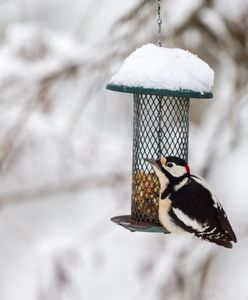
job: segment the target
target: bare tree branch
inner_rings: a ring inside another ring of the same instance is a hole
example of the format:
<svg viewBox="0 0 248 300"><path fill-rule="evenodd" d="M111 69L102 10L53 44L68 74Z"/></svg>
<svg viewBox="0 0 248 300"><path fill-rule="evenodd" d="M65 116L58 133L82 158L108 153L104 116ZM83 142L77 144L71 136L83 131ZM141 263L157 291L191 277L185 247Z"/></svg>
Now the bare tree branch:
<svg viewBox="0 0 248 300"><path fill-rule="evenodd" d="M108 186L117 186L127 182L130 177L129 175L121 173L111 173L104 176L94 176L86 178L78 179L73 181L69 181L61 182L57 184L45 184L42 186L31 189L23 190L17 190L12 192L0 194L0 204L2 205L25 202L30 201L36 201L42 198L50 197L68 194L94 188L100 188Z"/></svg>

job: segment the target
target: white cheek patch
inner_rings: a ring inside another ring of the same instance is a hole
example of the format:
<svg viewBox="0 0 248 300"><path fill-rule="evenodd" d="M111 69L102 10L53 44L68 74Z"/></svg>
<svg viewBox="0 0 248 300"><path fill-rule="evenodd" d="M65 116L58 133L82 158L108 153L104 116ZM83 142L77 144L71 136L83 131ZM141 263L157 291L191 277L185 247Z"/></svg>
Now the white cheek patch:
<svg viewBox="0 0 248 300"><path fill-rule="evenodd" d="M169 169L170 168L167 168L170 173L175 177L179 177L183 176L186 172L186 170L184 166L174 165L173 167Z"/></svg>

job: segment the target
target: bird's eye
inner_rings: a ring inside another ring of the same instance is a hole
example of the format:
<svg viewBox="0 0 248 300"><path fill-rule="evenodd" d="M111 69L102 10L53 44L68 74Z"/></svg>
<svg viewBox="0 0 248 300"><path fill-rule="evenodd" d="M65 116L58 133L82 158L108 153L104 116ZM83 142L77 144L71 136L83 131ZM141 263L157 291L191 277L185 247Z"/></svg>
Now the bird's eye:
<svg viewBox="0 0 248 300"><path fill-rule="evenodd" d="M173 163L170 163L170 162L165 165L170 168L173 167Z"/></svg>

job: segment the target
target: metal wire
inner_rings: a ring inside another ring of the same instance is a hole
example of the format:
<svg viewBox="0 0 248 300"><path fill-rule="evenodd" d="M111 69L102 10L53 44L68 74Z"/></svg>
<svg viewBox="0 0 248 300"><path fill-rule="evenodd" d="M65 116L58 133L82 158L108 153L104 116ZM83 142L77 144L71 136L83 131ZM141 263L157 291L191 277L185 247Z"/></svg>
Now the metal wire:
<svg viewBox="0 0 248 300"><path fill-rule="evenodd" d="M162 19L161 16L161 0L157 0L157 16L158 32L158 44L161 48L162 47L161 36Z"/></svg>
<svg viewBox="0 0 248 300"><path fill-rule="evenodd" d="M133 154L132 177L132 197L131 218L133 222L139 222L159 224L158 216L159 182L151 166L143 158L150 158L157 159L163 156L171 155L181 157L187 161L188 157L188 139L189 117L189 98L183 97L161 96L141 94L134 94L133 139Z"/></svg>

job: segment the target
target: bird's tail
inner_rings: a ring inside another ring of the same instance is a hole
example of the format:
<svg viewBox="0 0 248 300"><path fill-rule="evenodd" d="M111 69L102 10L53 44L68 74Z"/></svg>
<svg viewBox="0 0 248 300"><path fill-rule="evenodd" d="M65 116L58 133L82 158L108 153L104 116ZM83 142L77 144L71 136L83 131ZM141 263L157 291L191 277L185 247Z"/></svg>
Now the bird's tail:
<svg viewBox="0 0 248 300"><path fill-rule="evenodd" d="M233 248L233 245L231 241L230 240L222 239L217 239L205 237L204 239L212 243L214 243L220 246L222 246L226 248Z"/></svg>

